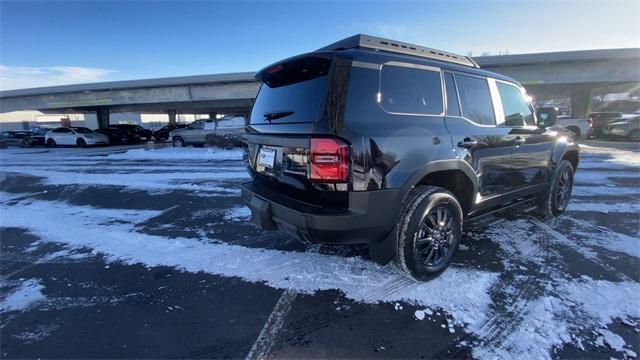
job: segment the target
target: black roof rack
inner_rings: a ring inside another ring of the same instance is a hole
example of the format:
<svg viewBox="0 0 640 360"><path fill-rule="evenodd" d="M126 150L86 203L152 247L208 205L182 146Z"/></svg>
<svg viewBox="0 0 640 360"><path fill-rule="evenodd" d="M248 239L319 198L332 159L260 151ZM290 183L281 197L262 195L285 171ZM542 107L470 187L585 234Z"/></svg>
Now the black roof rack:
<svg viewBox="0 0 640 360"><path fill-rule="evenodd" d="M479 68L479 65L470 57L459 55L444 51L421 46L373 36L361 34L357 34L334 43L317 50L318 51L331 51L348 49L353 48L367 48L377 50L382 50L416 56L454 63L471 67Z"/></svg>

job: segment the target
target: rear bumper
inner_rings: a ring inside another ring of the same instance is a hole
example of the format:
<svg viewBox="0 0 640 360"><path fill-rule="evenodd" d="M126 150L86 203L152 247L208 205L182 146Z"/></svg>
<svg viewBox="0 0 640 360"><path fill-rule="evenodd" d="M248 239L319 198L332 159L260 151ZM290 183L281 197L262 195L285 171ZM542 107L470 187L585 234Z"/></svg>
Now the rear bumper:
<svg viewBox="0 0 640 360"><path fill-rule="evenodd" d="M399 190L395 189L349 193L349 209L342 211L319 208L273 193L263 187L252 182L242 184L242 197L251 210L254 223L264 230L273 230L277 229L299 239L315 243L370 243L380 241L386 237L393 228L399 215L394 205L398 202Z"/></svg>

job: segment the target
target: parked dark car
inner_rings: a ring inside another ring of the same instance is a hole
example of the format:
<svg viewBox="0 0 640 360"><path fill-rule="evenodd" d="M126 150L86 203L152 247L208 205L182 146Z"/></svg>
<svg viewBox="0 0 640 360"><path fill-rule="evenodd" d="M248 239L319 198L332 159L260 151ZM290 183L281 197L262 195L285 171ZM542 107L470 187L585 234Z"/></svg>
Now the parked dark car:
<svg viewBox="0 0 640 360"><path fill-rule="evenodd" d="M49 127L36 126L38 127L33 127L30 129L29 146L44 146L45 144L45 136L48 131L52 129Z"/></svg>
<svg viewBox="0 0 640 360"><path fill-rule="evenodd" d="M166 125L157 130L153 132L153 136L156 140L160 141L164 141L169 139L169 135L172 130L184 128L188 125L184 124L175 124L173 125L169 124L171 125Z"/></svg>
<svg viewBox="0 0 640 360"><path fill-rule="evenodd" d="M135 124L113 124L115 125L110 125L110 127L115 127L124 130L130 131L136 134L141 138L139 139L143 139L147 141L152 139L153 134L152 130L143 128L142 126Z"/></svg>
<svg viewBox="0 0 640 360"><path fill-rule="evenodd" d="M3 131L0 135L0 140L5 146L30 147L30 137L32 133L28 131Z"/></svg>
<svg viewBox="0 0 640 360"><path fill-rule="evenodd" d="M108 128L100 129L96 129L95 131L102 134L107 136L109 139L109 143L113 145L128 144L137 144L140 140L140 136L137 135L136 131L132 130L123 129L113 126L109 126Z"/></svg>
<svg viewBox="0 0 640 360"><path fill-rule="evenodd" d="M588 117L592 122L592 126L587 137L592 138L601 138L605 135L602 130L611 122L615 121L623 117L623 114L620 112L593 112L588 115Z"/></svg>
<svg viewBox="0 0 640 360"><path fill-rule="evenodd" d="M571 195L573 176L579 161L579 149L566 129L554 125L558 115L555 109L543 108L535 112L522 86L512 78L480 69L471 58L415 45L363 35L356 35L313 52L293 57L271 65L255 74L262 84L253 107L243 146L252 181L242 184L242 197L251 209L253 221L263 229L278 229L300 239L316 243L368 243L372 260L385 264L394 259L398 267L415 279L426 280L438 275L448 267L460 241L464 222L518 205L535 207L541 216L557 216L566 209Z"/></svg>

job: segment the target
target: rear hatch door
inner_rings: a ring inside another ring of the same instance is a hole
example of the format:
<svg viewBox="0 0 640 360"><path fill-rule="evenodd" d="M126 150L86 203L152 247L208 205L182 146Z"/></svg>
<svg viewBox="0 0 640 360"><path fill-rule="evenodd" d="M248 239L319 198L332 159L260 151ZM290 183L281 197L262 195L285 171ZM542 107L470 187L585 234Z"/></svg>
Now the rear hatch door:
<svg viewBox="0 0 640 360"><path fill-rule="evenodd" d="M327 194L336 189L337 184L322 184L314 183L309 180L309 155L310 139L316 132L317 125L322 116L324 103L329 85L332 60L331 56L314 54L298 57L272 65L259 72L256 77L263 83L254 103L244 139L249 169L256 184L265 186L271 191L316 206L342 206L341 201L336 201L335 194Z"/></svg>

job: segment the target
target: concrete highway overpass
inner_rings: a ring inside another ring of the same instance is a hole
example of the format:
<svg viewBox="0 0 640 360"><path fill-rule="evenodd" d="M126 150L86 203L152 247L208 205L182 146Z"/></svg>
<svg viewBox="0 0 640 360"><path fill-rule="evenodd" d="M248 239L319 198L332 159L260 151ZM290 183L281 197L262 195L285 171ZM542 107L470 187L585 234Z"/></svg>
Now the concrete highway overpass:
<svg viewBox="0 0 640 360"><path fill-rule="evenodd" d="M167 113L171 122L175 122L176 113L205 114L225 113L242 114L248 113L259 87L253 72L177 77L96 83L1 91L0 96L0 112L6 112L24 110L37 110L45 112L89 113L96 112L99 127L107 127L110 113L129 112L154 113Z"/></svg>
<svg viewBox="0 0 640 360"><path fill-rule="evenodd" d="M0 112L24 110L38 110L46 112L96 112L99 126L104 127L109 123L109 114L121 112L168 113L170 121L174 122L176 113L228 113L247 114L259 87L251 72L109 82L2 91L0 95ZM627 49L610 49L476 57L480 67L510 76L522 82L534 98L543 94L564 92L570 94L573 117L584 117L588 111L592 89L604 86L628 84L632 86L640 86L640 48Z"/></svg>
<svg viewBox="0 0 640 360"><path fill-rule="evenodd" d="M509 55L476 57L475 59L482 68L509 76L521 82L526 88L528 93L535 98L551 94L567 94L571 97L572 115L576 118L585 117L588 111L592 90L596 88L610 87L618 85L626 85L640 87L640 48L629 48L627 49L609 49Z"/></svg>

